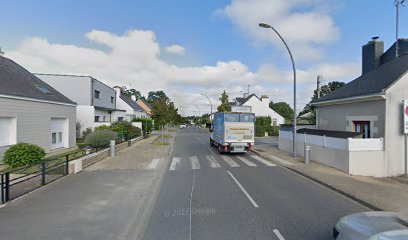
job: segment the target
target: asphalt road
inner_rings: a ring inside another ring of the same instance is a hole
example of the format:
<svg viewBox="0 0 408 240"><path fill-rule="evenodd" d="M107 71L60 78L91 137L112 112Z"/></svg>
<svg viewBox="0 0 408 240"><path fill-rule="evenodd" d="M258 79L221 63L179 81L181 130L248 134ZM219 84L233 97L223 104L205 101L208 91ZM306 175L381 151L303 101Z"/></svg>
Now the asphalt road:
<svg viewBox="0 0 408 240"><path fill-rule="evenodd" d="M256 239L298 240L302 239L323 240L332 239L332 227L339 218L347 214L369 210L357 203L279 166L275 166L252 154L242 154L238 155L226 154L221 155L209 146L209 133L195 127L177 130L173 154L154 208L144 235L144 240L173 239Z"/></svg>

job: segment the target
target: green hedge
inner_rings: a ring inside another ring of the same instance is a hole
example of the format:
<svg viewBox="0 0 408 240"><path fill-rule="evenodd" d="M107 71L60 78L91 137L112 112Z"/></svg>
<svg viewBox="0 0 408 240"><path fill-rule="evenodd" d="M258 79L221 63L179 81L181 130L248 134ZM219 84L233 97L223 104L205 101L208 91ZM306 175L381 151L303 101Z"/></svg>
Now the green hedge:
<svg viewBox="0 0 408 240"><path fill-rule="evenodd" d="M43 148L33 144L23 143L18 143L7 150L4 155L4 163L14 168L15 167L26 166L28 165L40 163L42 161L46 154Z"/></svg>
<svg viewBox="0 0 408 240"><path fill-rule="evenodd" d="M122 122L115 122L110 125L110 129L115 132L116 132L119 138L124 138L125 140L129 140L141 136L141 129L132 125L130 122L124 121Z"/></svg>
<svg viewBox="0 0 408 240"><path fill-rule="evenodd" d="M269 133L268 134L268 136L278 136L279 134L279 126L271 126L271 118L269 117L256 117L255 126L255 136L257 137L261 137L265 136L265 132Z"/></svg>
<svg viewBox="0 0 408 240"><path fill-rule="evenodd" d="M144 135L151 133L153 125L153 120L150 118L135 118L131 121L134 122L142 122L142 128Z"/></svg>

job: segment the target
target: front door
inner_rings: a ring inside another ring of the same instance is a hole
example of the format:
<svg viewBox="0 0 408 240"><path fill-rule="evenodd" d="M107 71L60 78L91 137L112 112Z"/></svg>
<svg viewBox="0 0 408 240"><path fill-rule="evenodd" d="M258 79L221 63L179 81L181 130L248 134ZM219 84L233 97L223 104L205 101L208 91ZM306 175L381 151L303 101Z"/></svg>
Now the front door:
<svg viewBox="0 0 408 240"><path fill-rule="evenodd" d="M66 143L66 134L68 134L66 130L66 119L56 118L51 118L51 149L55 149L65 147Z"/></svg>
<svg viewBox="0 0 408 240"><path fill-rule="evenodd" d="M364 138L370 138L370 132L371 134L370 127L370 122L368 121L353 121L355 129L355 132L359 132L363 133L362 136Z"/></svg>

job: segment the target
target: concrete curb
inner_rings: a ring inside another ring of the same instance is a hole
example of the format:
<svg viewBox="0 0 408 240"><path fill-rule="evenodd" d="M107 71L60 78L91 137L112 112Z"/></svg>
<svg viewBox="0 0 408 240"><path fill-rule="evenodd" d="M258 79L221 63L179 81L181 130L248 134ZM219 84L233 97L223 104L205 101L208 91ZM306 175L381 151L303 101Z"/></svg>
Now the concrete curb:
<svg viewBox="0 0 408 240"><path fill-rule="evenodd" d="M362 205L375 211L384 211L384 210L373 205L369 203L364 200L359 198L344 191L336 187L326 183L306 174L290 167L284 165L266 156L265 156L254 150L250 151L257 155L266 158L272 161L276 164L285 169L293 173L297 174L306 178L320 185L338 193Z"/></svg>
<svg viewBox="0 0 408 240"><path fill-rule="evenodd" d="M154 179L150 189L145 196L142 205L143 207L137 213L135 219L139 220L132 224L131 228L127 234L124 239L128 240L136 240L143 239L144 233L146 229L155 205L157 197L161 188L166 171L165 171L170 163L170 159L173 151L174 142L175 141L171 140L171 145L168 151L167 162L166 164L162 164Z"/></svg>

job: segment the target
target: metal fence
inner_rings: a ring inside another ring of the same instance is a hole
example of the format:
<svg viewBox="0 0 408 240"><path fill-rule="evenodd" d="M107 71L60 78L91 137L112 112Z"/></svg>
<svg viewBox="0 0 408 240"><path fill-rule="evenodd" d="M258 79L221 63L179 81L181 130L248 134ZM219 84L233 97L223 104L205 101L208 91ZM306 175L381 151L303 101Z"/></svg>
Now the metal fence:
<svg viewBox="0 0 408 240"><path fill-rule="evenodd" d="M26 166L0 172L1 203L4 203L23 195L69 174L69 162L89 154L94 153L102 149L82 149L80 150L63 155L56 156L48 159L44 159L41 163Z"/></svg>

